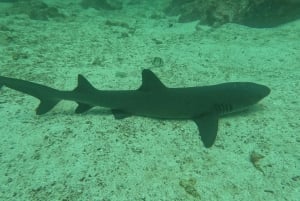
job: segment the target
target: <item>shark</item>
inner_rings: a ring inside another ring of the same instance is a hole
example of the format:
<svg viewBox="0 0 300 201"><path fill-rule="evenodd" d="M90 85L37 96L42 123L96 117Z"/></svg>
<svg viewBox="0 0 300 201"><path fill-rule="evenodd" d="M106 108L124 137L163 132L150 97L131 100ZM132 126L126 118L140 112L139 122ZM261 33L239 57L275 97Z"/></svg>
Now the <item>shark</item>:
<svg viewBox="0 0 300 201"><path fill-rule="evenodd" d="M215 142L218 130L218 123L220 118L227 114L243 110L257 103L265 97L269 95L271 89L267 86L251 82L228 82L214 85L176 88L172 88L165 86L157 76L149 69L142 70L142 84L137 90L100 90L95 88L83 75L79 74L77 87L73 90L68 91L55 89L44 85L24 80L0 76L0 88L4 86L32 96L40 100L40 103L36 109L36 114L41 115L47 113L58 103L62 100L75 101L78 105L74 112L79 114L86 112L96 106L109 108L116 119L123 119L134 115L162 119L192 120L196 123L201 140L206 148L211 147Z"/></svg>

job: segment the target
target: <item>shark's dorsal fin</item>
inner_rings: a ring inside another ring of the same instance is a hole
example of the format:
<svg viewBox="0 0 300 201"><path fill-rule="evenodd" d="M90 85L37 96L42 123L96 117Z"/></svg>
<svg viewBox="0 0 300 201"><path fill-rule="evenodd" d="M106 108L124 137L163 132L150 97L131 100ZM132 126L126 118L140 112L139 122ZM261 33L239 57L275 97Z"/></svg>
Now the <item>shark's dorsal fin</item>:
<svg viewBox="0 0 300 201"><path fill-rule="evenodd" d="M95 89L90 83L83 75L79 74L78 77L78 86L73 90L76 91L80 92L93 90Z"/></svg>
<svg viewBox="0 0 300 201"><path fill-rule="evenodd" d="M143 91L151 91L162 90L166 88L166 87L152 71L148 69L144 69L142 72L142 84L138 90Z"/></svg>

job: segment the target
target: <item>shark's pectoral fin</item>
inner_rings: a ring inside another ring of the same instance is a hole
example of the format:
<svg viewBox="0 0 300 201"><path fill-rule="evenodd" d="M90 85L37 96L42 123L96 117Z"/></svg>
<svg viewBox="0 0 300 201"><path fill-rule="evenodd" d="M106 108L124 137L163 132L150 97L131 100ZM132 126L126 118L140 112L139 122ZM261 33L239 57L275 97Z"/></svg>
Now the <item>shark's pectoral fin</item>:
<svg viewBox="0 0 300 201"><path fill-rule="evenodd" d="M218 125L218 115L214 113L211 113L207 114L198 118L193 119L196 124L197 124L200 136L201 136L201 139L204 144L204 146L208 148L212 146L215 140L217 135Z"/></svg>
<svg viewBox="0 0 300 201"><path fill-rule="evenodd" d="M124 110L115 109L111 109L112 114L114 115L115 119L124 119L124 118L132 116L130 115L132 114L122 111Z"/></svg>
<svg viewBox="0 0 300 201"><path fill-rule="evenodd" d="M44 100L40 99L40 103L39 105L36 109L36 113L37 115L41 115L46 113L52 109L60 100Z"/></svg>
<svg viewBox="0 0 300 201"><path fill-rule="evenodd" d="M93 107L95 106L91 105L90 105L78 102L78 105L76 109L75 108L75 112L76 114L80 114L85 112L89 110Z"/></svg>

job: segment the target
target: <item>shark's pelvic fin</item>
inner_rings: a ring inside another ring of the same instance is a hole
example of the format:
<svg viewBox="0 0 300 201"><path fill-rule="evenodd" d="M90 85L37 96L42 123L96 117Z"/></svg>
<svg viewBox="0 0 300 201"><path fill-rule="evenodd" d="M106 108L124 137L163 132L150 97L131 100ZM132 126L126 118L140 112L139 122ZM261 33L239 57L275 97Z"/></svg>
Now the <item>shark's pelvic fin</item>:
<svg viewBox="0 0 300 201"><path fill-rule="evenodd" d="M114 115L115 119L123 119L131 116L131 114L123 111L124 110L115 109L111 109L112 114Z"/></svg>
<svg viewBox="0 0 300 201"><path fill-rule="evenodd" d="M75 112L76 114L80 114L85 112L89 110L93 107L95 107L93 105L89 105L84 103L77 102L78 104L77 109L76 107Z"/></svg>
<svg viewBox="0 0 300 201"><path fill-rule="evenodd" d="M217 135L218 125L218 115L213 112L192 120L197 124L200 136L201 136L201 139L205 147L208 148L212 146L213 145Z"/></svg>
<svg viewBox="0 0 300 201"><path fill-rule="evenodd" d="M149 91L162 90L166 88L166 87L152 71L147 69L144 69L142 72L142 84L138 90L145 91Z"/></svg>

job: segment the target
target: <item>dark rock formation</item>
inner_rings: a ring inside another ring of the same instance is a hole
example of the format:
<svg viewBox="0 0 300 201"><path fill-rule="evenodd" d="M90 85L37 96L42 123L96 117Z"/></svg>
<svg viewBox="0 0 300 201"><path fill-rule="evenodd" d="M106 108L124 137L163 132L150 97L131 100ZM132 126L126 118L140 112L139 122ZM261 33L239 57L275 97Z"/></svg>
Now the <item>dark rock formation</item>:
<svg viewBox="0 0 300 201"><path fill-rule="evenodd" d="M28 15L30 19L37 20L47 20L51 18L64 18L65 16L61 13L59 11L56 7L52 7L47 5L47 4L40 0L17 0L19 1L14 1L14 2L11 7L6 10L7 15L20 14L24 14Z"/></svg>
<svg viewBox="0 0 300 201"><path fill-rule="evenodd" d="M264 28L273 27L292 21L299 19L300 19L300 2L295 1L273 0L268 0L258 3L253 3L253 4L249 6L249 10L245 13L241 21L237 22L251 27Z"/></svg>
<svg viewBox="0 0 300 201"><path fill-rule="evenodd" d="M179 15L179 22L187 22L196 20L200 20L200 23L212 26L218 26L227 23L237 23L252 27L274 27L300 18L300 0L226 0L222 1L214 0L172 0L168 7L164 11L170 15Z"/></svg>
<svg viewBox="0 0 300 201"><path fill-rule="evenodd" d="M122 3L120 1L116 0L82 0L80 4L81 4L82 7L86 9L89 8L93 8L99 10L103 9L108 10L114 10L121 9L122 7Z"/></svg>

